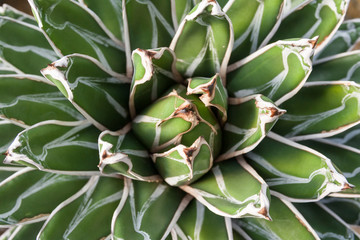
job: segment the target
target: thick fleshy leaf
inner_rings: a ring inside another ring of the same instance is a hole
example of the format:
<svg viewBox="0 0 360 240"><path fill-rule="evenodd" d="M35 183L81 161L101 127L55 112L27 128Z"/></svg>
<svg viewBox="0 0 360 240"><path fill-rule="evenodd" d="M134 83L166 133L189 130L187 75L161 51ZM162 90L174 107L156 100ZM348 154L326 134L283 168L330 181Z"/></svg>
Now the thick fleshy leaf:
<svg viewBox="0 0 360 240"><path fill-rule="evenodd" d="M112 222L112 237L115 239L130 239L134 240L147 239L165 239L172 229L180 216L192 198L180 190L161 183L149 183L137 181L133 181L129 179L125 179L125 186L120 204L118 206L114 214Z"/></svg>
<svg viewBox="0 0 360 240"><path fill-rule="evenodd" d="M202 78L198 77L196 78L192 78L188 80L187 94L202 94L199 98L204 104L207 107L212 107L216 109L221 123L225 123L227 119L227 113L228 103L227 101L228 97L226 89L222 83L221 77L217 74L210 78Z"/></svg>
<svg viewBox="0 0 360 240"><path fill-rule="evenodd" d="M224 240L229 239L233 239L232 227L232 223L230 218L217 215L210 211L203 205L198 201L194 200L190 202L190 203L182 214L176 225L174 229L181 240L182 239L220 239Z"/></svg>
<svg viewBox="0 0 360 240"><path fill-rule="evenodd" d="M69 101L73 104L76 109L98 128L101 130L111 129L109 130L118 130L128 123L130 118L128 111L128 98L130 85L129 80L123 75L104 69L101 64L96 59L83 55L74 54L65 57L49 65L48 67L41 70L42 74L49 80L54 83Z"/></svg>
<svg viewBox="0 0 360 240"><path fill-rule="evenodd" d="M6 16L17 20L22 22L31 24L37 26L37 23L33 16L31 16L26 13L20 11L7 4L2 4L4 5L0 6L0 16Z"/></svg>
<svg viewBox="0 0 360 240"><path fill-rule="evenodd" d="M309 140L300 143L324 154L339 168L342 173L350 183L354 185L353 189L348 189L339 193L332 194L333 196L344 197L356 197L360 198L360 150L355 148L344 145L339 144L326 140Z"/></svg>
<svg viewBox="0 0 360 240"><path fill-rule="evenodd" d="M15 227L11 229L12 231L8 233L4 233L4 235L9 234L7 237L2 235L0 236L0 240L17 240L32 239L36 239L37 234L38 232L41 228L44 223L42 220L41 222L37 222L28 224L23 224Z"/></svg>
<svg viewBox="0 0 360 240"><path fill-rule="evenodd" d="M14 67L10 65L5 63L0 59L0 74L2 75L17 74L17 69Z"/></svg>
<svg viewBox="0 0 360 240"><path fill-rule="evenodd" d="M123 192L124 183L122 179L93 176L83 188L75 194L61 203L51 214L43 226L38 235L38 239L92 239L96 240L104 238L104 239L111 233L111 220L114 212L122 196Z"/></svg>
<svg viewBox="0 0 360 240"><path fill-rule="evenodd" d="M22 167L8 166L10 165L3 164L3 161L5 157L5 153L8 148L18 133L24 129L22 126L15 125L14 123L8 120L1 120L0 118L0 182L4 180L11 175L17 171L22 169Z"/></svg>
<svg viewBox="0 0 360 240"><path fill-rule="evenodd" d="M47 37L51 40L62 55L66 55L74 53L86 54L99 60L105 67L120 73L125 73L126 63L126 59L123 45L107 34L107 29L97 21L91 13L84 6L73 0L28 0L41 29L43 29Z"/></svg>
<svg viewBox="0 0 360 240"><path fill-rule="evenodd" d="M344 21L338 30L325 47L319 54L314 57L317 59L327 57L345 52L352 50L360 40L360 19L351 19Z"/></svg>
<svg viewBox="0 0 360 240"><path fill-rule="evenodd" d="M332 198L327 198L321 201L321 203L328 207L330 209L348 224L360 226L360 199L358 198L355 199L351 198L344 198L330 197Z"/></svg>
<svg viewBox="0 0 360 240"><path fill-rule="evenodd" d="M345 145L358 149L360 149L360 125L357 125L345 131L330 138L327 138L327 139L332 141L337 144Z"/></svg>
<svg viewBox="0 0 360 240"><path fill-rule="evenodd" d="M271 200L270 215L273 221L267 221L263 219L252 218L234 219L233 222L236 226L242 229L249 237L249 239L263 240L272 239L281 239L285 240L287 239L306 240L315 239L319 240L320 239L312 228L309 224L290 202L280 199L276 197L272 196Z"/></svg>
<svg viewBox="0 0 360 240"><path fill-rule="evenodd" d="M305 6L292 13L286 18L282 22L273 39L274 40L293 38L313 38L317 36L319 37L318 41L315 47L315 53L319 52L328 42L335 33L343 21L350 0L316 0L310 2Z"/></svg>
<svg viewBox="0 0 360 240"><path fill-rule="evenodd" d="M100 162L99 167L101 172L107 174L117 174L125 176L132 179L144 181L157 181L161 179L154 167L150 156L146 149L129 130L131 130L128 128L118 132L103 131L99 137L99 148Z"/></svg>
<svg viewBox="0 0 360 240"><path fill-rule="evenodd" d="M45 121L26 129L19 134L9 148L4 163L15 163L33 167L46 171L80 175L92 174L99 174L97 169L98 159L97 139L99 134L98 130L86 122L71 122L49 121Z"/></svg>
<svg viewBox="0 0 360 240"><path fill-rule="evenodd" d="M224 10L229 17L232 23L234 31L234 45L230 62L234 62L239 60L256 51L260 46L264 46L270 39L277 29L280 23L284 8L284 0L261 1L253 0L234 0L228 1L224 8Z"/></svg>
<svg viewBox="0 0 360 240"><path fill-rule="evenodd" d="M213 161L212 149L203 137L199 137L191 146L187 147L181 144L163 153L157 153L151 154L156 167L161 175L168 184L172 186L178 186L191 183L197 180L211 169Z"/></svg>
<svg viewBox="0 0 360 240"><path fill-rule="evenodd" d="M86 184L88 178L79 176L61 175L60 174L46 173L28 168L26 168L14 174L0 183L0 225L12 225L20 223L41 221L49 215L58 204L75 193Z"/></svg>
<svg viewBox="0 0 360 240"><path fill-rule="evenodd" d="M360 84L360 51L351 51L353 52L344 53L328 57L320 60L314 65L314 69L308 80L309 81L353 81Z"/></svg>
<svg viewBox="0 0 360 240"><path fill-rule="evenodd" d="M233 44L233 30L230 20L217 3L216 1L204 0L194 7L181 23L178 30L175 35L170 46L176 54L177 60L176 67L183 76L188 77L198 76L207 77L213 76L217 73L219 73L222 80L225 81L226 68L229 60Z"/></svg>
<svg viewBox="0 0 360 240"><path fill-rule="evenodd" d="M273 133L269 133L267 137L251 152L246 154L246 158L251 160L247 161L266 181L272 191L273 195L293 201L304 202L314 200L318 200L329 194L350 188L350 186L345 177L338 172L329 159L320 153L303 145L291 141Z"/></svg>
<svg viewBox="0 0 360 240"><path fill-rule="evenodd" d="M7 63L13 66L18 73L41 75L39 70L51 62L56 60L58 57L49 44L38 27L31 24L7 17L0 16L0 46L2 50L0 52L0 58Z"/></svg>
<svg viewBox="0 0 360 240"><path fill-rule="evenodd" d="M324 205L320 203L302 203L300 204L295 204L295 206L299 212L300 212L313 228L322 240L341 239L351 239L356 240L360 239L360 235L357 233L351 230L350 226L344 222L341 218Z"/></svg>
<svg viewBox="0 0 360 240"><path fill-rule="evenodd" d="M255 94L263 94L278 104L285 101L298 92L307 79L312 69L312 63L310 58L313 53L313 49L316 39L302 39L300 40L279 41L263 48L246 58L229 66L228 71L227 88L230 96L241 98Z"/></svg>
<svg viewBox="0 0 360 240"><path fill-rule="evenodd" d="M175 68L176 58L172 50L168 48L161 48L159 49L147 50L137 49L132 52L132 57L134 68L134 73L132 81L129 102L130 108L130 112L133 118L138 113L165 93L171 85L181 81L181 77Z"/></svg>
<svg viewBox="0 0 360 240"><path fill-rule="evenodd" d="M135 134L152 153L159 153L171 149L180 143L188 147L191 146L201 135L207 142L213 151L213 156L216 157L220 149L221 133L220 127L214 115L196 96L192 95L187 96L185 87L178 85L167 95L159 99L138 115L133 121L132 126Z"/></svg>
<svg viewBox="0 0 360 240"><path fill-rule="evenodd" d="M279 117L286 112L276 107L270 99L261 95L254 95L241 99L230 99L230 103L228 111L228 120L223 129L223 148L222 153L217 160L219 161L227 159L249 152L257 146L270 130L276 122Z"/></svg>
<svg viewBox="0 0 360 240"><path fill-rule="evenodd" d="M269 219L268 213L269 207L269 194L267 185L261 177L242 159L231 159L217 164L204 176L199 180L194 183L187 186L181 186L180 188L193 196L215 214L227 217L236 218L249 216Z"/></svg>
<svg viewBox="0 0 360 240"><path fill-rule="evenodd" d="M280 107L286 109L287 113L282 116L274 127L274 131L286 137L296 141L317 138L329 137L342 132L360 123L360 113L359 109L360 91L360 86L354 82L342 81L336 81L332 82L314 82L306 83L302 89L291 99L280 105Z"/></svg>
<svg viewBox="0 0 360 240"><path fill-rule="evenodd" d="M78 113L68 101L58 90L57 88L51 85L41 82L42 77L40 78L36 76L23 75L19 74L20 75L0 75L0 117L3 118L10 119L24 125L32 125L41 121L50 120L75 121L83 119L80 113Z"/></svg>
<svg viewBox="0 0 360 240"><path fill-rule="evenodd" d="M304 7L305 5L309 4L309 3L314 0L287 0L286 2L285 0L284 13L283 17L285 17L289 15L295 11L300 9Z"/></svg>

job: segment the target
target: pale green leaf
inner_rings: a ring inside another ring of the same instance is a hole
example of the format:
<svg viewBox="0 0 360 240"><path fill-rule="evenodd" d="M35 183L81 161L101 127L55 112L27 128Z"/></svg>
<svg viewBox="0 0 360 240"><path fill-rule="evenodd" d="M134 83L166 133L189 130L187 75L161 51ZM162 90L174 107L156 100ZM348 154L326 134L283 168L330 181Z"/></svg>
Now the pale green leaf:
<svg viewBox="0 0 360 240"><path fill-rule="evenodd" d="M234 0L228 1L224 8L224 10L231 20L234 31L234 44L230 62L232 63L237 61L256 51L260 46L264 46L268 42L279 26L284 8L284 4L288 1L280 0L265 1L251 0Z"/></svg>
<svg viewBox="0 0 360 240"><path fill-rule="evenodd" d="M339 168L341 172L346 178L354 187L343 191L338 193L332 194L332 196L343 197L356 197L360 198L360 151L359 149L336 143L327 140L321 139L323 140L311 140L300 142L309 147L322 153L332 161L334 165Z"/></svg>
<svg viewBox="0 0 360 240"><path fill-rule="evenodd" d="M299 212L300 212L313 228L322 240L345 239L349 239L356 240L360 239L360 235L357 233L351 230L350 226L344 222L341 218L328 208L324 205L320 203L303 203L299 204L295 204L295 206Z"/></svg>
<svg viewBox="0 0 360 240"><path fill-rule="evenodd" d="M34 75L25 75L20 74L16 75L0 75L0 117L3 118L10 119L17 122L22 125L32 125L42 121L49 120L74 121L84 119L81 115L58 90L57 88L42 81L42 77L38 77Z"/></svg>
<svg viewBox="0 0 360 240"><path fill-rule="evenodd" d="M97 166L98 162L98 153L97 140L99 133L97 129L86 122L72 122L46 121L35 125L20 132L8 149L4 163L12 163L21 164L52 172L60 172L70 174L82 175L91 174L99 174Z"/></svg>
<svg viewBox="0 0 360 240"><path fill-rule="evenodd" d="M161 179L154 167L151 157L144 146L140 143L129 129L125 127L122 131L117 132L103 131L99 137L99 150L100 160L99 167L101 172L107 174L116 174L125 176L132 179L144 181L157 181Z"/></svg>
<svg viewBox="0 0 360 240"><path fill-rule="evenodd" d="M116 208L123 194L124 183L122 179L93 176L81 190L58 205L48 218L38 235L38 239L77 239L98 240L107 237L111 231L111 223L112 217Z"/></svg>
<svg viewBox="0 0 360 240"><path fill-rule="evenodd" d="M12 225L25 222L35 222L44 220L53 210L56 207L64 200L72 195L85 185L88 179L87 177L64 175L43 172L31 169L32 168L26 168L16 173L15 173L0 183L0 225Z"/></svg>
<svg viewBox="0 0 360 240"><path fill-rule="evenodd" d="M171 43L170 48L175 52L177 59L176 67L183 76L188 77L198 76L207 77L213 76L217 73L219 73L221 78L225 80L226 69L230 56L233 44L233 30L230 20L217 3L216 1L210 1L204 0L194 7L181 23Z"/></svg>
<svg viewBox="0 0 360 240"><path fill-rule="evenodd" d="M268 187L262 178L242 159L234 159L236 158L216 164L207 174L197 181L187 186L181 186L180 188L193 196L210 210L218 215L234 218L245 217L255 217L269 219L268 210L269 210Z"/></svg>
<svg viewBox="0 0 360 240"><path fill-rule="evenodd" d="M349 188L349 184L344 176L337 171L330 159L318 152L312 149L289 140L273 133L269 133L267 137L251 152L246 154L249 163L265 180L274 195L294 201L303 202L311 200L318 200L331 193L338 192L344 189Z"/></svg>
<svg viewBox="0 0 360 240"><path fill-rule="evenodd" d="M282 21L280 26L272 40L276 40L292 38L313 38L317 36L319 37L315 48L315 53L318 53L328 42L335 33L341 24L345 16L346 10L350 0L316 0L310 2L303 7L293 12Z"/></svg>
<svg viewBox="0 0 360 240"><path fill-rule="evenodd" d="M266 240L270 239L285 240L291 239L302 240L319 239L312 227L295 208L290 202L280 199L276 197L272 196L271 201L270 214L273 221L268 221L263 219L249 218L238 219L234 219L233 222L236 226L242 229L251 239L258 240Z"/></svg>
<svg viewBox="0 0 360 240"><path fill-rule="evenodd" d="M58 57L38 27L31 24L7 17L0 16L0 58L15 68L18 73L41 75L39 70L51 62L56 60Z"/></svg>
<svg viewBox="0 0 360 240"><path fill-rule="evenodd" d="M302 140L327 137L340 133L360 123L359 100L360 86L354 82L344 81L331 81L327 82L312 82L306 83L302 89L291 99L280 105L280 107L287 110L287 113L282 116L274 127L274 131L288 138L295 140Z"/></svg>
<svg viewBox="0 0 360 240"><path fill-rule="evenodd" d="M190 203L182 214L176 225L174 229L181 240L182 239L197 239L201 240L212 239L222 239L224 240L229 239L233 239L232 223L230 218L220 216L215 214L209 210L203 205L198 201L194 200L190 202Z"/></svg>
<svg viewBox="0 0 360 240"><path fill-rule="evenodd" d="M91 13L81 4L73 0L29 0L36 19L46 35L53 43L61 54L64 55L75 53L85 54L97 59L103 64L105 68L111 69L120 73L125 73L126 63L126 59L123 45L107 34L106 28L97 21Z"/></svg>
<svg viewBox="0 0 360 240"><path fill-rule="evenodd" d="M124 126L129 122L130 118L128 110L128 98L130 86L130 80L123 75L104 69L97 60L85 55L73 54L61 59L53 63L46 68L42 69L41 72L47 79L55 84L64 95L74 106L80 113L101 130L109 129L114 131L118 130Z"/></svg>
<svg viewBox="0 0 360 240"><path fill-rule="evenodd" d="M239 99L235 99L231 98L228 112L228 120L224 126L223 131L223 144L222 153L217 160L225 160L248 152L254 149L262 140L274 125L279 117L280 116L285 113L285 111L276 107L270 99L261 95L252 95L247 98Z"/></svg>
<svg viewBox="0 0 360 240"><path fill-rule="evenodd" d="M161 183L149 183L137 181L133 181L129 179L125 179L125 186L123 195L120 203L114 214L112 225L112 236L114 240L127 239L135 240L150 239L165 239L172 229L189 202L192 198L180 190Z"/></svg>
<svg viewBox="0 0 360 240"><path fill-rule="evenodd" d="M316 39L301 39L299 40L293 40L281 41L268 45L244 59L229 66L228 70L227 87L230 96L240 98L255 94L262 94L278 104L285 101L295 95L304 84L311 72L312 68L312 64L311 57L313 53L313 49Z"/></svg>
<svg viewBox="0 0 360 240"><path fill-rule="evenodd" d="M132 57L134 68L134 72L131 87L129 101L131 115L134 117L144 109L161 96L174 84L181 81L181 77L175 68L176 58L172 50L165 48L158 48L160 49L147 50L137 49L132 52Z"/></svg>

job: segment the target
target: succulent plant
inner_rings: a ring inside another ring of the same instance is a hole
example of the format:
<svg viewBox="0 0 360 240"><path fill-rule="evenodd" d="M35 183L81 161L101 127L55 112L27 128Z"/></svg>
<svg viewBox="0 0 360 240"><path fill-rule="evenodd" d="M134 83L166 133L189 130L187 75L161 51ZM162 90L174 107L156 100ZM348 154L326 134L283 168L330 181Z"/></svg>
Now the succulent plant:
<svg viewBox="0 0 360 240"><path fill-rule="evenodd" d="M28 0L33 12L33 17L4 4L0 11L0 148L4 156L0 164L0 228L4 228L0 239L126 239L336 239L359 239L360 205L360 52L352 49L360 37L360 20L343 21L350 0L100 0Z"/></svg>

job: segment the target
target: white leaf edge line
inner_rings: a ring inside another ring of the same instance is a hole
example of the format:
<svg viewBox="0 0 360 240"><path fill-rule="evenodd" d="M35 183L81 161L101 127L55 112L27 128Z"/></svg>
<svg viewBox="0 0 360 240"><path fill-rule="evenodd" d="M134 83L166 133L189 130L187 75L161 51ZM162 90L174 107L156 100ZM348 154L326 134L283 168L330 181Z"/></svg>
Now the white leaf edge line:
<svg viewBox="0 0 360 240"><path fill-rule="evenodd" d="M245 215L251 215L255 217L263 218L267 219L271 219L268 214L270 205L269 199L267 197L266 191L268 188L268 186L264 180L257 173L245 160L242 156L236 158L237 163L243 168L259 182L261 186L261 189L258 194L259 196L260 207L256 208L253 204L249 204L242 210L237 214L229 214L218 209L214 206L212 204L208 203L206 199L199 194L198 195L198 190L190 186L185 185L178 187L193 196L201 203L207 207L210 210L216 214L221 216L233 218L239 218ZM266 211L266 216L259 213L259 211L265 209Z"/></svg>
<svg viewBox="0 0 360 240"><path fill-rule="evenodd" d="M341 183L341 186L336 186L333 184L329 185L330 182L327 182L325 189L321 195L314 199L301 199L289 197L281 193L271 190L270 191L271 194L281 199L291 202L299 202L297 203L306 202L314 202L319 200L332 193L341 191L345 186L350 186L346 179L343 175L338 172L332 164L331 160L322 154L308 147L292 141L277 134L270 131L266 136L274 140L282 143L289 146L315 155L324 160L327 166L332 172L332 177L336 180Z"/></svg>
<svg viewBox="0 0 360 240"><path fill-rule="evenodd" d="M161 240L165 240L172 230L176 224L182 213L193 198L191 195L188 194L187 193L181 201L173 217L164 233L164 234L161 239ZM124 185L123 194L121 198L120 202L114 213L111 223L111 234L112 238L114 238L115 226L117 218L127 201L129 194L129 190L131 183L132 179L126 178L124 180Z"/></svg>
<svg viewBox="0 0 360 240"><path fill-rule="evenodd" d="M218 3L216 1L208 0L202 0L197 6L196 10L190 14L186 15L186 16L180 24L170 44L169 48L174 51L175 48L187 21L191 21L195 20L198 16L202 14L208 6L212 5L213 7L211 13L212 16L224 16L227 21L229 25L229 30L230 34L229 38L229 42L219 70L219 73L225 87L226 83L227 66L230 59L234 41L234 34L231 20L222 10Z"/></svg>
<svg viewBox="0 0 360 240"><path fill-rule="evenodd" d="M6 3L4 3L4 5L3 3L1 7L0 5L0 13L3 14L5 13L6 9L10 9L9 10L23 16L24 17L28 19L32 20L36 22L36 19L31 15L29 15L29 14L19 10L11 6Z"/></svg>
<svg viewBox="0 0 360 240"><path fill-rule="evenodd" d="M341 53L326 57L320 59L315 61L313 64L314 67L319 64L327 63L327 62L339 59L350 56L355 55L360 55L360 50L353 50L355 51L350 51Z"/></svg>
<svg viewBox="0 0 360 240"><path fill-rule="evenodd" d="M13 155L11 158L7 157L5 158L4 163L7 164L11 164L12 162L23 161L30 164L38 169L38 170L52 173L61 174L71 175L86 176L104 176L113 177L115 176L103 174L98 171L68 171L56 170L46 169L42 166L40 164L36 163L25 155L23 154L17 154L13 153L13 150L20 146L19 143L18 139L21 134L27 131L37 127L47 125L51 125L70 126L91 125L87 120L81 121L68 122L55 120L49 120L41 122L40 122L31 126L20 132L14 140L12 144L9 147L7 151Z"/></svg>
<svg viewBox="0 0 360 240"><path fill-rule="evenodd" d="M13 78L22 79L26 78L26 79L35 81L44 83L49 85L56 86L52 82L47 79L43 77L38 75L28 74L0 74L0 79L3 78Z"/></svg>
<svg viewBox="0 0 360 240"><path fill-rule="evenodd" d="M290 137L287 139L294 141L294 142L306 140L310 140L319 138L323 138L330 137L337 134L341 133L359 124L360 124L360 118L359 120L352 123L350 123L334 130L330 130L330 131L322 133L318 133L302 135L294 136L295 137ZM352 81L318 81L316 82L306 82L303 86L303 88L308 87L318 86L337 85L350 86L355 87L360 89L360 84L358 84Z"/></svg>
<svg viewBox="0 0 360 240"><path fill-rule="evenodd" d="M353 230L349 224L348 224L342 219L334 212L329 208L322 203L318 202L316 202L317 205L330 215L341 224L353 233L356 237L360 238L360 233L357 232Z"/></svg>
<svg viewBox="0 0 360 240"><path fill-rule="evenodd" d="M132 165L131 161L128 157L127 155L120 153L122 152L115 153L115 154L110 152L110 151L113 146L114 145L101 139L108 134L112 136L118 136L126 134L130 129L131 125L127 125L122 129L120 131L114 132L108 130L104 131L100 134L98 140L99 150L99 154L100 160L104 154L110 155L112 156L108 158L108 161L101 160L98 166L102 174L104 169L107 165L111 164L122 163L128 164L129 168L127 172L128 175L123 175L126 177L133 178L134 180L149 181L159 181L163 179L158 175L147 176L143 176L139 175L138 174L132 171ZM120 174L112 173L114 174L109 174L114 176L118 176ZM102 145L102 148L100 148L100 145ZM149 155L149 159L150 161L150 157Z"/></svg>
<svg viewBox="0 0 360 240"><path fill-rule="evenodd" d="M48 217L44 224L40 230L37 236L37 239L41 239L40 237L46 226L52 218L58 212L64 207L70 204L77 199L87 192L91 187L96 187L93 185L97 185L98 182L100 178L99 176L92 176L84 186L76 193L58 205L51 213Z"/></svg>
<svg viewBox="0 0 360 240"><path fill-rule="evenodd" d="M56 61L51 65L41 70L41 72L46 79L46 75L50 75L53 78L60 82L64 87L66 91L68 96L67 98L78 111L89 121L95 126L102 131L108 130L105 126L96 120L89 114L80 106L73 100L74 97L67 79L65 75L57 67L64 67L64 68L68 67L69 62L69 58L78 57L86 59L90 61L96 65L104 71L110 75L115 77L124 83L128 83L129 80L124 76L122 74L118 74L112 71L105 68L100 62L93 58L89 56L81 54L71 54L60 59ZM121 79L118 78L121 77Z"/></svg>
<svg viewBox="0 0 360 240"><path fill-rule="evenodd" d="M218 156L215 162L220 162L230 158L238 156L244 154L253 150L266 136L266 125L269 123L276 122L280 116L274 116L272 117L267 114L263 114L259 113L258 119L260 123L258 129L259 127L262 134L262 137L259 139L253 144L246 147L242 149L231 152L226 152ZM229 98L229 105L238 105L255 99L259 105L262 105L263 108L274 108L279 112L284 112L285 110L279 108L274 104L270 102L266 101L261 98L264 95L258 94L254 95L251 95L247 97L241 98ZM260 113L261 109L261 106L256 106L259 110ZM225 133L225 128L224 131Z"/></svg>

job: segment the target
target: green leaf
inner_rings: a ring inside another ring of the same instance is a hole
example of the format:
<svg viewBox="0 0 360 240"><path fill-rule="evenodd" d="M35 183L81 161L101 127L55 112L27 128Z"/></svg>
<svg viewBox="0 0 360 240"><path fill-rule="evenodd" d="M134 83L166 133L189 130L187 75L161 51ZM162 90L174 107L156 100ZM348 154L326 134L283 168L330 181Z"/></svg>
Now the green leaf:
<svg viewBox="0 0 360 240"><path fill-rule="evenodd" d="M182 239L233 239L232 224L230 218L224 217L217 215L210 211L203 205L198 201L194 200L190 202L190 203L182 214L175 227L174 228L178 236Z"/></svg>
<svg viewBox="0 0 360 240"><path fill-rule="evenodd" d="M188 195L186 195L180 190L161 183L149 183L137 181L133 181L129 179L125 179L125 186L122 198L120 203L114 214L112 225L112 237L115 239L130 239L134 240L147 239L164 239L170 232L189 202L192 198Z"/></svg>
<svg viewBox="0 0 360 240"><path fill-rule="evenodd" d="M316 39L302 39L298 40L280 41L270 44L244 59L229 66L228 71L228 82L227 87L230 96L241 98L255 94L262 94L273 100L276 104L280 104L295 95L304 84L311 72L312 68L312 64L311 57Z"/></svg>
<svg viewBox="0 0 360 240"><path fill-rule="evenodd" d="M207 107L212 107L216 109L219 120L220 119L221 123L225 123L227 119L227 113L228 103L227 101L228 97L226 89L224 86L220 77L217 73L216 75L210 78L202 78L200 77L188 79L187 95L194 94L202 94L199 98L204 104Z"/></svg>
<svg viewBox="0 0 360 240"><path fill-rule="evenodd" d="M332 56L318 60L314 67L313 71L308 80L309 82L311 81L315 82L316 81L353 81L360 84L359 76L360 78L360 52L358 49L357 51L353 51Z"/></svg>
<svg viewBox="0 0 360 240"><path fill-rule="evenodd" d="M0 74L3 75L9 75L16 74L17 69L10 65L5 63L0 59Z"/></svg>
<svg viewBox="0 0 360 240"><path fill-rule="evenodd" d="M351 184L355 185L353 188L344 190L344 191L338 193L332 194L332 196L343 197L356 197L360 198L360 150L355 148L340 144L332 142L328 140L323 139L319 140L305 141L300 143L324 154L336 165Z"/></svg>
<svg viewBox="0 0 360 240"><path fill-rule="evenodd" d="M123 192L124 183L121 179L93 176L81 190L60 204L58 206L51 214L43 226L38 235L38 239L92 239L96 240L105 238L111 233L111 222L112 216L122 196Z"/></svg>
<svg viewBox="0 0 360 240"><path fill-rule="evenodd" d="M1 5L0 8L0 16L6 16L10 18L15 19L22 22L31 24L36 26L37 24L37 23L33 16L29 15L28 14L18 10L19 9L14 8L6 3Z"/></svg>
<svg viewBox="0 0 360 240"><path fill-rule="evenodd" d="M56 60L58 57L38 27L31 24L7 17L0 16L0 48L2 49L0 52L0 58L15 68L17 73L21 73L41 75L39 70L44 67L49 63Z"/></svg>
<svg viewBox="0 0 360 240"><path fill-rule="evenodd" d="M213 159L212 150L208 143L203 137L199 137L191 146L187 147L181 144L163 153L157 153L151 154L156 167L161 175L168 184L172 186L180 186L186 184L190 184L198 179L210 170L213 164Z"/></svg>
<svg viewBox="0 0 360 240"><path fill-rule="evenodd" d="M103 64L105 68L113 70L120 73L125 73L126 63L126 59L123 45L107 34L107 29L97 21L91 13L81 4L73 0L28 0L31 6L35 17L38 22L40 27L62 55L66 55L74 53L86 54L98 60Z"/></svg>
<svg viewBox="0 0 360 240"><path fill-rule="evenodd" d="M101 172L107 174L116 174L123 175L129 178L142 181L157 181L161 179L154 167L152 160L146 149L135 137L129 128L125 127L122 131L115 132L103 131L99 137L99 150L100 160L99 167Z"/></svg>
<svg viewBox="0 0 360 240"><path fill-rule="evenodd" d="M227 64L229 60L233 44L233 32L230 20L217 3L216 1L203 0L203 1L194 7L181 23L171 43L170 48L175 52L177 59L176 67L183 76L188 77L196 76L211 77L218 73L220 74L221 79L225 80L226 70Z"/></svg>
<svg viewBox="0 0 360 240"><path fill-rule="evenodd" d="M159 99L141 113L133 120L132 125L135 134L153 154L166 151L174 147L180 143L188 147L194 143L198 137L202 136L210 146L213 152L215 158L219 152L221 144L221 130L216 118L210 110L194 95L187 96L185 87L181 85L177 85L170 93Z"/></svg>
<svg viewBox="0 0 360 240"><path fill-rule="evenodd" d="M53 82L68 99L80 113L101 130L109 129L114 131L118 130L124 126L129 122L130 116L128 110L128 98L130 85L129 84L130 80L125 77L125 76L103 68L100 62L86 55L72 54L61 59L53 63L46 68L40 71L49 81Z"/></svg>
<svg viewBox="0 0 360 240"><path fill-rule="evenodd" d="M272 221L268 221L263 219L252 218L234 219L233 222L236 226L242 229L249 237L249 239L263 240L272 239L295 239L300 240L319 239L319 238L311 226L296 209L291 203L282 199L272 196L271 201L270 214L272 218Z"/></svg>
<svg viewBox="0 0 360 240"><path fill-rule="evenodd" d="M337 144L347 145L348 146L358 149L360 149L360 125L357 125L353 127L330 138L327 138L327 139L332 141Z"/></svg>
<svg viewBox="0 0 360 240"><path fill-rule="evenodd" d="M360 235L354 231L352 231L349 225L344 222L341 218L324 205L320 203L303 203L299 204L294 204L297 209L304 217L314 229L318 235L322 240L328 240L336 238L337 239L351 239L356 240L360 239Z"/></svg>
<svg viewBox="0 0 360 240"><path fill-rule="evenodd" d="M82 187L84 186L88 178L80 176L61 175L59 174L47 173L30 169L32 168L26 168L16 173L15 173L0 183L0 225L11 225L20 223L41 221L49 215L58 204L78 191Z"/></svg>
<svg viewBox="0 0 360 240"><path fill-rule="evenodd" d="M0 240L17 240L32 239L36 239L38 233L44 223L42 220L41 222L37 222L28 224L24 224L20 225L17 226L12 229L13 230L11 234L9 234L8 238L2 235L0 236ZM5 232L4 235L6 234Z"/></svg>
<svg viewBox="0 0 360 240"><path fill-rule="evenodd" d="M174 84L181 81L181 77L175 68L176 58L174 52L168 48L158 48L160 49L147 50L137 49L133 51L132 56L134 67L134 72L131 86L129 103L130 107L130 113L133 118L145 108L161 96Z"/></svg>
<svg viewBox="0 0 360 240"><path fill-rule="evenodd" d="M356 225L360 225L360 219L359 215L360 209L360 199L358 198L355 199L351 198L342 198L333 197L329 198L325 198L320 202L325 205L327 207L347 223L349 224Z"/></svg>
<svg viewBox="0 0 360 240"><path fill-rule="evenodd" d="M247 162L263 177L275 196L292 201L304 202L312 200L318 200L331 193L337 192L350 187L349 184L343 175L338 172L329 159L320 153L312 149L289 140L273 133L269 133L265 139L251 152L246 154L246 158L251 160Z"/></svg>
<svg viewBox="0 0 360 240"><path fill-rule="evenodd" d="M279 116L280 116L286 112L276 107L270 99L261 95L254 95L241 99L229 99L228 120L223 129L223 147L222 154L218 157L217 161L228 159L248 152L255 148L260 143L276 122Z"/></svg>
<svg viewBox="0 0 360 240"><path fill-rule="evenodd" d="M354 82L342 81L336 81L332 82L314 82L306 83L302 89L291 99L280 105L280 107L287 110L287 113L282 116L274 127L274 131L282 135L295 141L317 138L329 137L342 132L360 123L359 104L359 100L360 86Z"/></svg>
<svg viewBox="0 0 360 240"><path fill-rule="evenodd" d="M264 46L268 42L279 26L283 12L284 3L288 1L280 0L265 1L249 0L235 0L226 2L228 3L224 6L224 10L231 20L234 31L234 44L230 62L232 63L237 61L256 51L259 47Z"/></svg>
<svg viewBox="0 0 360 240"><path fill-rule="evenodd" d="M22 125L32 125L42 121L49 120L74 121L84 119L73 107L66 98L64 98L57 88L47 83L46 79L42 83L42 77L18 74L19 75L0 75L0 117L3 118L10 119Z"/></svg>
<svg viewBox="0 0 360 240"><path fill-rule="evenodd" d="M313 38L319 35L318 41L315 47L315 54L317 53L325 46L335 33L341 24L345 16L346 10L348 6L349 0L316 0L310 2L305 6L292 13L283 20L282 21L280 26L272 40L276 40L292 38Z"/></svg>
<svg viewBox="0 0 360 240"><path fill-rule="evenodd" d="M216 214L222 216L234 218L247 217L256 217L269 219L268 210L269 210L268 187L262 178L243 160L238 158L224 161L215 165L207 174L197 181L187 186L181 186L180 188L193 196L210 210Z"/></svg>
<svg viewBox="0 0 360 240"><path fill-rule="evenodd" d="M345 21L341 24L341 25L338 30L328 43L318 55L316 55L316 59L318 59L331 56L352 50L358 42L360 39L360 20L358 19L350 19Z"/></svg>
<svg viewBox="0 0 360 240"><path fill-rule="evenodd" d="M98 154L97 139L100 132L90 124L86 122L71 122L49 121L45 121L26 129L19 134L9 148L4 162L21 164L37 168L41 170L52 172L81 175L88 175L99 174L97 166L98 162Z"/></svg>
<svg viewBox="0 0 360 240"><path fill-rule="evenodd" d="M295 11L296 11L302 8L314 0L287 0L286 2L285 0L284 11L283 18L289 15Z"/></svg>

